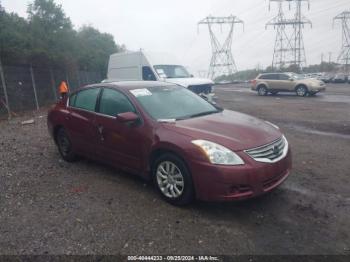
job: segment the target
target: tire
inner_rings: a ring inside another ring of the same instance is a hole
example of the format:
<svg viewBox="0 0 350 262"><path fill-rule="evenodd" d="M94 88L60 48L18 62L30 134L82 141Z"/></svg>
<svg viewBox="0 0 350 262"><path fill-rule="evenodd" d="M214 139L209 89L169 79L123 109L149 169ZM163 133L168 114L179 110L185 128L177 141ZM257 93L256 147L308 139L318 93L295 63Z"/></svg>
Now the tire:
<svg viewBox="0 0 350 262"><path fill-rule="evenodd" d="M318 92L309 92L309 96L315 96L317 93Z"/></svg>
<svg viewBox="0 0 350 262"><path fill-rule="evenodd" d="M267 87L264 85L260 85L257 90L258 91L258 95L261 96L266 96L268 92Z"/></svg>
<svg viewBox="0 0 350 262"><path fill-rule="evenodd" d="M73 152L72 147L72 143L63 127L62 129L61 127L57 132L56 135L56 141L59 152L61 156L65 161L69 162L73 162L77 160L77 155Z"/></svg>
<svg viewBox="0 0 350 262"><path fill-rule="evenodd" d="M300 85L298 86L297 86L295 91L297 96L303 97L307 95L308 91L307 89L304 85Z"/></svg>
<svg viewBox="0 0 350 262"><path fill-rule="evenodd" d="M194 199L194 189L191 175L184 161L175 155L170 153L165 153L159 157L155 160L153 165L152 172L153 181L158 191L165 200L170 203L177 206L182 206L190 204Z"/></svg>

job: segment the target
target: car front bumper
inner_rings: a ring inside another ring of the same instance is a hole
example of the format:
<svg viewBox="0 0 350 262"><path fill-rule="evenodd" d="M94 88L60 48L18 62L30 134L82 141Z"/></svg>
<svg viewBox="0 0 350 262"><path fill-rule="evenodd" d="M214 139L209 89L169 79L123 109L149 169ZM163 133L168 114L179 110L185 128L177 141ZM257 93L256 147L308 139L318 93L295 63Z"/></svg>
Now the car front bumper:
<svg viewBox="0 0 350 262"><path fill-rule="evenodd" d="M286 157L275 163L262 163L254 160L247 156L244 160L246 164L238 166L221 166L208 163L198 162L191 162L191 170L195 188L197 199L208 201L226 201L239 200L251 198L264 194L274 189L286 180L290 173L292 162L292 160L290 148L286 156Z"/></svg>
<svg viewBox="0 0 350 262"><path fill-rule="evenodd" d="M318 87L311 87L310 90L312 92L319 92L327 90L326 89L326 87L324 86L320 86Z"/></svg>

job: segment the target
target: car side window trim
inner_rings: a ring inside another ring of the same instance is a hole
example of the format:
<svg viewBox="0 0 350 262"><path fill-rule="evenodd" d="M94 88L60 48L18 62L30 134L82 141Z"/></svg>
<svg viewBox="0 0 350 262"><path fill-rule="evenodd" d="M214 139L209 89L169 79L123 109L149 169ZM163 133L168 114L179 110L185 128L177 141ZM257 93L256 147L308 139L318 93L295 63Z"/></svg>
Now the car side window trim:
<svg viewBox="0 0 350 262"><path fill-rule="evenodd" d="M97 107L102 90L102 88L98 86L94 86L92 87L86 88L73 93L73 94L70 95L67 100L66 105L67 108L72 108L78 110L84 111L85 112L96 113L97 111ZM75 106L76 99L79 93L83 91L88 90L89 89L99 89L99 91L96 100L94 111L93 111L78 107ZM70 103L71 97L73 97L74 95L74 106L71 106Z"/></svg>
<svg viewBox="0 0 350 262"><path fill-rule="evenodd" d="M135 112L139 117L140 118L140 122L143 123L143 119L140 113L137 108L127 95L114 88L108 87L101 87L101 90L99 95L98 98L96 105L97 106L96 109L95 113L100 116L107 117L107 118L116 119L117 117L118 116L113 116L105 114L100 112L100 104L102 97L104 89L109 89L117 92L121 94L126 98L133 108Z"/></svg>

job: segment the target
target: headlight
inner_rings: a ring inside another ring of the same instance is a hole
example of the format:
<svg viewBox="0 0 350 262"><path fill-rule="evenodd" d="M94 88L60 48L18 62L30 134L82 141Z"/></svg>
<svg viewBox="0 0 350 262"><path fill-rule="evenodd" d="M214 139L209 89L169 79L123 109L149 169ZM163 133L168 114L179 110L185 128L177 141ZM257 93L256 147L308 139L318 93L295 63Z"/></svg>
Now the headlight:
<svg viewBox="0 0 350 262"><path fill-rule="evenodd" d="M220 145L209 141L203 140L195 140L191 142L196 145L202 149L212 164L229 165L243 165L244 161L236 154L230 150Z"/></svg>

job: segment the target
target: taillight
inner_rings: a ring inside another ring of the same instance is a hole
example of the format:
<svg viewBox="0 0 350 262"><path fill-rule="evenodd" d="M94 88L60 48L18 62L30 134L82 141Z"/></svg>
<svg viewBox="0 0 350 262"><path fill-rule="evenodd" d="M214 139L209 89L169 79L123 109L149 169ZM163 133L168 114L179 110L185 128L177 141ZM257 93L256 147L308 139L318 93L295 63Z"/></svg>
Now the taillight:
<svg viewBox="0 0 350 262"><path fill-rule="evenodd" d="M255 85L257 81L258 80L254 79L250 81L252 85Z"/></svg>

